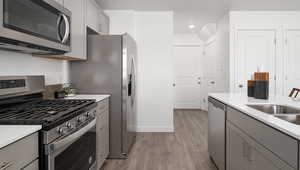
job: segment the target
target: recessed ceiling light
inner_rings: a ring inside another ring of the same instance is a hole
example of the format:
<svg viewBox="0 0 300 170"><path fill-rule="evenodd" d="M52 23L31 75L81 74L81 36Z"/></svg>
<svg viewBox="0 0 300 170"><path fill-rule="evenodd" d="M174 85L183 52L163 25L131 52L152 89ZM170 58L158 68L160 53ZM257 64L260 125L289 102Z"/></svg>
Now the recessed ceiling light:
<svg viewBox="0 0 300 170"><path fill-rule="evenodd" d="M194 29L195 27L195 25L194 24L190 24L189 27L190 29Z"/></svg>

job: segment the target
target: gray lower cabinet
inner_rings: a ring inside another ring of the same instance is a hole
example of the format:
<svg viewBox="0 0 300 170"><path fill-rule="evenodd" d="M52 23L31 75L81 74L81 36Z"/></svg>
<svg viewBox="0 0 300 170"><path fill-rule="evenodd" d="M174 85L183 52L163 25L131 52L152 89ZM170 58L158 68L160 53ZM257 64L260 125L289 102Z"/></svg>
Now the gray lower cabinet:
<svg viewBox="0 0 300 170"><path fill-rule="evenodd" d="M39 165L38 158L39 154L38 147L38 133L35 133L16 142L5 147L0 150L0 170L39 170L39 168L38 163Z"/></svg>
<svg viewBox="0 0 300 170"><path fill-rule="evenodd" d="M227 120L226 127L227 131L226 136L227 145L226 148L227 170L239 170L243 169L250 170L293 170L297 169L298 165L298 141L295 139L273 128L268 126L261 122L237 110L227 106Z"/></svg>
<svg viewBox="0 0 300 170"><path fill-rule="evenodd" d="M243 138L242 133L241 133L233 128L230 123L227 123L227 145L226 150L227 148L227 153L226 158L227 156L227 161L226 165L227 165L226 169L229 170L249 170L250 168L249 162L246 157L245 154L246 140Z"/></svg>
<svg viewBox="0 0 300 170"><path fill-rule="evenodd" d="M96 146L97 150L97 163L98 169L101 168L109 154L109 99L105 99L105 100L98 102L97 109L97 123L96 127L97 139L97 144Z"/></svg>
<svg viewBox="0 0 300 170"><path fill-rule="evenodd" d="M265 148L252 139L236 127L229 122L227 122L227 170L293 170L296 168L293 168L270 151Z"/></svg>

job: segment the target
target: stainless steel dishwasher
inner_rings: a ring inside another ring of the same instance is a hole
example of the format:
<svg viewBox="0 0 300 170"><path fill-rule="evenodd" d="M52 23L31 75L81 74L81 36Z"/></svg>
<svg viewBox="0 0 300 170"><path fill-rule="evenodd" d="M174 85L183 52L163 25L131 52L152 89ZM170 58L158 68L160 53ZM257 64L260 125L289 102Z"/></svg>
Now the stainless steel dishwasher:
<svg viewBox="0 0 300 170"><path fill-rule="evenodd" d="M222 103L210 97L208 100L209 101L208 118L208 151L211 158L219 170L225 170L226 161L225 157L226 153L226 142L225 138L226 134L226 106Z"/></svg>

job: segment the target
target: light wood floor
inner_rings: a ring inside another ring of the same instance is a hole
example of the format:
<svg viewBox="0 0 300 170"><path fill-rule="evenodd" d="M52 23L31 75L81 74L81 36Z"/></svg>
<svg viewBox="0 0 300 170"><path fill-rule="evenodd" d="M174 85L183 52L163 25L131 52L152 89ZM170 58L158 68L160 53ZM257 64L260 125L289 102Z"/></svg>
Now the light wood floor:
<svg viewBox="0 0 300 170"><path fill-rule="evenodd" d="M216 170L216 169L210 160L207 151L207 112L203 112L198 110L176 110L174 114L175 128L175 133L139 133L137 136L137 140L131 151L127 160L110 160L106 162L102 169L105 170Z"/></svg>

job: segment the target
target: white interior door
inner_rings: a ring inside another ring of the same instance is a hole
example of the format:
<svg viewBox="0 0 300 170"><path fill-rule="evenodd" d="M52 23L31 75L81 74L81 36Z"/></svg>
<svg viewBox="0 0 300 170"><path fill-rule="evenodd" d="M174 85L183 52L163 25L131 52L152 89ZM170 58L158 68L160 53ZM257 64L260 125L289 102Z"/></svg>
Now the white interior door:
<svg viewBox="0 0 300 170"><path fill-rule="evenodd" d="M197 46L175 46L174 49L175 64L174 68L175 72L175 108L180 109L178 108L189 109L201 109L202 101L203 98L201 92L201 74L201 65L200 67L202 56L202 48Z"/></svg>
<svg viewBox="0 0 300 170"><path fill-rule="evenodd" d="M275 94L276 85L274 77L275 77L276 44L276 30L239 30L236 32L235 53L235 61L236 59L235 68L235 92L247 92L247 80L251 79L251 75L256 72L258 68L262 71L270 73L270 94Z"/></svg>
<svg viewBox="0 0 300 170"><path fill-rule="evenodd" d="M286 57L285 57L287 61L286 62L285 80L286 80L285 88L284 90L286 95L287 95L291 92L292 88L300 88L300 71L299 67L300 59L300 29L298 30L287 30L286 33L285 53Z"/></svg>

